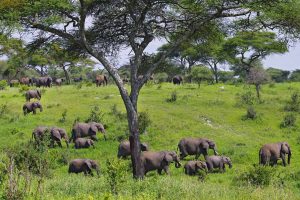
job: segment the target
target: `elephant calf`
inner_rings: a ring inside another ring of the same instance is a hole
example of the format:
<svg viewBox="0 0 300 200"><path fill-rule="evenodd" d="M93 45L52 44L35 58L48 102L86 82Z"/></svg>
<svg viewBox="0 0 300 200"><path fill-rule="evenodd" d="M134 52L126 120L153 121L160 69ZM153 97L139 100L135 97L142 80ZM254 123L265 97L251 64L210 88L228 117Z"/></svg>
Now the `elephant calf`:
<svg viewBox="0 0 300 200"><path fill-rule="evenodd" d="M41 99L41 92L38 90L30 90L25 93L26 101L28 101L29 103L30 99L31 99L35 98L39 100Z"/></svg>
<svg viewBox="0 0 300 200"><path fill-rule="evenodd" d="M215 168L219 168L221 172L225 172L225 164L228 164L230 169L231 167L232 169L232 164L230 159L229 157L221 156L208 156L204 159L206 159L206 163L208 170L208 171L212 171Z"/></svg>
<svg viewBox="0 0 300 200"><path fill-rule="evenodd" d="M44 140L47 135L50 136L46 133L49 133L49 128L46 126L39 126L35 128L32 133L32 138L34 138L37 145L38 145Z"/></svg>
<svg viewBox="0 0 300 200"><path fill-rule="evenodd" d="M184 168L185 172L185 174L190 175L195 175L197 174L199 170L207 171L207 167L206 162L202 161L189 161L185 164Z"/></svg>
<svg viewBox="0 0 300 200"><path fill-rule="evenodd" d="M266 144L260 149L259 154L259 164L264 165L272 165L270 166L276 165L278 160L282 158L282 162L283 166L286 166L285 155L288 154L288 164L290 164L291 152L291 150L289 144L286 142L279 142L277 143Z"/></svg>
<svg viewBox="0 0 300 200"><path fill-rule="evenodd" d="M26 115L31 112L33 112L33 114L36 114L36 109L39 108L41 113L43 110L42 105L38 102L31 102L33 103L27 102L29 103L25 103L23 106L23 111L24 115Z"/></svg>
<svg viewBox="0 0 300 200"><path fill-rule="evenodd" d="M117 157L119 158L124 157L122 158L126 158L126 157L131 155L130 144L130 142L126 140L124 141L123 141L119 144L118 153ZM149 149L147 144L145 143L141 143L140 147L141 149L141 151L148 151Z"/></svg>
<svg viewBox="0 0 300 200"><path fill-rule="evenodd" d="M144 166L144 174L146 175L147 172L155 170L161 175L162 171L163 170L164 170L166 174L169 174L169 167L170 163L175 162L175 167L178 168L181 166L180 160L175 151L165 151L155 152L145 151L147 152L143 152L141 157L143 168Z"/></svg>
<svg viewBox="0 0 300 200"><path fill-rule="evenodd" d="M90 175L93 176L92 169L95 169L97 173L98 177L100 172L98 163L94 160L88 159L75 159L71 161L70 160L68 172L71 173L75 173L77 174L82 172L86 175Z"/></svg>
<svg viewBox="0 0 300 200"><path fill-rule="evenodd" d="M95 148L94 143L94 141L90 139L84 138L77 138L75 141L75 149L84 148L90 148L88 147L93 146L93 148Z"/></svg>
<svg viewBox="0 0 300 200"><path fill-rule="evenodd" d="M67 147L69 147L68 136L65 130L65 129L60 128L56 127L52 127L50 131L50 135L51 139L50 146L53 147L54 147L54 144L57 143L59 147L62 147L61 140L64 139L66 143Z"/></svg>

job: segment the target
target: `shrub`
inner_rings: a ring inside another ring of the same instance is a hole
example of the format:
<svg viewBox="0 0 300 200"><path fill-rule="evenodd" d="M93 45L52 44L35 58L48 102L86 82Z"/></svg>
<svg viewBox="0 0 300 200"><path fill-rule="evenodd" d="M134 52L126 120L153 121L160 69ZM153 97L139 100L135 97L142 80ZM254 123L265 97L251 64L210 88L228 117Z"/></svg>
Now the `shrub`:
<svg viewBox="0 0 300 200"><path fill-rule="evenodd" d="M81 81L80 83L76 84L75 87L76 89L80 90L82 88L83 84Z"/></svg>
<svg viewBox="0 0 300 200"><path fill-rule="evenodd" d="M25 85L20 85L19 89L19 93L22 93L29 90L29 86Z"/></svg>
<svg viewBox="0 0 300 200"><path fill-rule="evenodd" d="M257 118L257 114L253 107L251 106L250 105L247 109L247 112L245 116L243 116L244 121L245 120L249 119L253 120Z"/></svg>
<svg viewBox="0 0 300 200"><path fill-rule="evenodd" d="M0 107L0 118L3 118L7 113L8 115L8 107L6 103L5 104L1 104Z"/></svg>
<svg viewBox="0 0 300 200"><path fill-rule="evenodd" d="M1 80L0 83L0 90L4 90L7 86L7 81L5 80Z"/></svg>
<svg viewBox="0 0 300 200"><path fill-rule="evenodd" d="M300 98L299 98L300 96L298 92L294 92L291 96L291 97L290 101L288 101L284 108L285 111L290 111L299 112L300 110Z"/></svg>
<svg viewBox="0 0 300 200"><path fill-rule="evenodd" d="M140 112L138 115L138 122L139 132L142 133L140 134L145 133L146 129L150 126L151 122L149 115L147 112Z"/></svg>
<svg viewBox="0 0 300 200"><path fill-rule="evenodd" d="M124 182L125 182L126 172L127 174L128 169L127 164L123 162L120 160L113 159L111 160L107 159L106 163L107 169L106 173L107 175L107 179L110 187L111 193L117 195L119 191L120 184Z"/></svg>
<svg viewBox="0 0 300 200"><path fill-rule="evenodd" d="M264 166L257 165L249 169L250 170L243 173L236 178L236 181L240 182L239 181L256 186L266 186L270 185L271 182L273 177L275 174L275 168Z"/></svg>
<svg viewBox="0 0 300 200"><path fill-rule="evenodd" d="M168 78L168 74L163 72L164 73L159 73L155 74L155 79L158 83L167 82Z"/></svg>
<svg viewBox="0 0 300 200"><path fill-rule="evenodd" d="M115 116L120 119L125 119L126 117L126 113L123 113L117 109L117 105L115 103L111 108L111 114Z"/></svg>
<svg viewBox="0 0 300 200"><path fill-rule="evenodd" d="M90 87L94 84L91 82L87 82L86 85L88 87Z"/></svg>
<svg viewBox="0 0 300 200"><path fill-rule="evenodd" d="M254 94L252 93L254 92L248 91L244 92L246 93L239 94L237 95L238 99L238 100L237 104L240 105L253 105L255 103L255 99L256 99Z"/></svg>
<svg viewBox="0 0 300 200"><path fill-rule="evenodd" d="M99 123L103 122L104 113L100 110L99 106L95 106L91 109L90 114L87 120L85 120L86 123L91 122L95 122Z"/></svg>
<svg viewBox="0 0 300 200"><path fill-rule="evenodd" d="M283 128L295 126L296 120L296 116L292 113L290 114L286 114L288 115L284 116L284 118L280 125L281 128Z"/></svg>
<svg viewBox="0 0 300 200"><path fill-rule="evenodd" d="M169 102L175 102L177 99L177 92L175 91L174 90L171 94L170 98L167 98L166 101Z"/></svg>
<svg viewBox="0 0 300 200"><path fill-rule="evenodd" d="M59 121L60 123L64 123L66 120L67 114L67 110L65 109L62 114L62 118L59 119Z"/></svg>

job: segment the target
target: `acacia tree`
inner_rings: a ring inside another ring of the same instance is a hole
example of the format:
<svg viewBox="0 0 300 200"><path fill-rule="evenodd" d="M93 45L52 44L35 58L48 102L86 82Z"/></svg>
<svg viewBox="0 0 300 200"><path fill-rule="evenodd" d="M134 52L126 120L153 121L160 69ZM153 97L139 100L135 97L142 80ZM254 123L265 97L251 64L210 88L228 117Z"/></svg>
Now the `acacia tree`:
<svg viewBox="0 0 300 200"><path fill-rule="evenodd" d="M258 100L260 100L260 89L261 85L269 81L269 77L265 70L261 67L253 67L255 68L251 68L247 76L247 83L249 84L253 84L255 86Z"/></svg>
<svg viewBox="0 0 300 200"><path fill-rule="evenodd" d="M245 1L213 0L202 1L160 0L116 0L112 1L96 0L25 0L20 0L18 6L1 6L0 15L9 25L17 22L30 31L37 31L36 37L44 34L50 34L68 41L83 52L97 59L113 78L118 88L126 108L130 135L131 157L134 177L143 178L143 170L140 158L140 142L138 128L138 109L137 105L139 93L142 87L153 72L165 58L196 33L200 28L213 21L217 22L221 26L225 26L247 18L249 22L264 17L270 22L276 22L285 18L290 19L290 16L276 17L271 13L276 9L277 14L281 7L286 10L286 6L296 9L295 15L288 25L298 25L293 20L298 17L298 9L293 2L288 2L284 0L276 0L276 5L263 1L249 0ZM174 33L181 36L173 43L168 51L160 53L143 75L143 79L138 79L138 69L144 67L143 58L146 49L155 38L164 37L170 37ZM132 56L130 68L131 78L131 91L127 91L117 70L109 60L109 56L124 47L131 48ZM286 24L279 26L285 28ZM226 20L231 17L231 20Z"/></svg>

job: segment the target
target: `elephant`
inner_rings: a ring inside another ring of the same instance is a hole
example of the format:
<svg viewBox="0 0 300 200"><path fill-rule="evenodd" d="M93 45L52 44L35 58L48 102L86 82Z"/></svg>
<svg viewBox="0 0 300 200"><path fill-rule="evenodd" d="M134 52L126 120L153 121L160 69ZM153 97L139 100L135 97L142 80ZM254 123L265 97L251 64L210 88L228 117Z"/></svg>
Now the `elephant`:
<svg viewBox="0 0 300 200"><path fill-rule="evenodd" d="M155 170L161 175L162 174L162 170L164 170L166 174L169 174L169 167L170 163L175 162L175 167L177 168L181 167L181 165L180 160L175 151L162 151L156 152L146 151L142 153L141 158L142 163L144 171L145 176L147 172Z"/></svg>
<svg viewBox="0 0 300 200"><path fill-rule="evenodd" d="M76 82L81 82L83 79L81 75L79 78L73 78L73 81Z"/></svg>
<svg viewBox="0 0 300 200"><path fill-rule="evenodd" d="M68 136L65 130L65 129L60 128L56 127L52 127L50 130L50 136L51 140L50 145L51 147L55 147L54 146L55 141L57 143L59 147L62 147L61 140L64 139L66 143L67 147L69 147Z"/></svg>
<svg viewBox="0 0 300 200"><path fill-rule="evenodd" d="M23 107L23 111L24 115L27 115L28 113L33 112L33 114L36 114L36 109L39 108L41 113L43 110L43 109L42 105L38 102L28 102L24 104Z"/></svg>
<svg viewBox="0 0 300 200"><path fill-rule="evenodd" d="M277 161L282 158L282 162L283 166L286 166L285 154L288 154L288 164L290 164L291 155L291 149L288 143L286 142L279 142L277 143L265 144L259 151L259 164L264 165L269 165L274 166L272 165L277 165Z"/></svg>
<svg viewBox="0 0 300 200"><path fill-rule="evenodd" d="M82 172L86 175L90 175L93 176L92 169L95 169L97 173L98 177L100 172L100 171L98 163L94 160L88 159L75 159L70 161L69 166L68 173L75 173L77 174Z"/></svg>
<svg viewBox="0 0 300 200"><path fill-rule="evenodd" d="M32 139L35 139L36 144L39 145L45 138L45 136L46 138L48 134L46 133L49 133L49 127L45 126L39 126L35 128L32 133Z"/></svg>
<svg viewBox="0 0 300 200"><path fill-rule="evenodd" d="M38 90L28 90L25 94L26 101L28 102L31 100L29 99L35 98L39 100L41 99L41 92Z"/></svg>
<svg viewBox="0 0 300 200"><path fill-rule="evenodd" d="M214 150L214 154L216 155L218 154L216 150L216 145L214 141L204 138L184 138L182 139L181 139L178 145L178 147L180 151L180 159L184 159L187 155L196 155L195 157L196 161L202 153L203 154L205 158L208 154L208 149L212 149Z"/></svg>
<svg viewBox="0 0 300 200"><path fill-rule="evenodd" d="M19 84L19 80L15 79L11 80L9 82L10 87L13 87Z"/></svg>
<svg viewBox="0 0 300 200"><path fill-rule="evenodd" d="M106 132L103 125L100 123L92 122L88 122L90 123L77 123L73 126L72 131L72 135L70 139L70 142L72 139L74 143L77 138L89 137L88 136L92 139L97 141L96 133L99 131L103 133L105 141L106 139Z"/></svg>
<svg viewBox="0 0 300 200"><path fill-rule="evenodd" d="M64 81L64 79L60 78L56 78L54 82L56 85L57 86L61 86Z"/></svg>
<svg viewBox="0 0 300 200"><path fill-rule="evenodd" d="M96 78L95 83L96 81L96 86L98 87L102 85L103 83L103 86L107 85L107 81L108 83L106 75L97 75Z"/></svg>
<svg viewBox="0 0 300 200"><path fill-rule="evenodd" d="M118 153L117 157L119 158L124 157L122 158L126 158L126 157L131 155L130 144L130 142L126 140L123 141L119 144ZM148 145L145 143L141 143L140 145L141 151L148 151L149 149Z"/></svg>
<svg viewBox="0 0 300 200"><path fill-rule="evenodd" d="M75 141L75 149L84 148L90 148L88 147L93 146L93 148L95 148L94 143L95 142L91 139L83 138L77 138Z"/></svg>
<svg viewBox="0 0 300 200"><path fill-rule="evenodd" d="M41 77L37 79L36 82L36 86L39 87L43 86L44 87L49 87L49 89L52 85L52 78L50 77Z"/></svg>
<svg viewBox="0 0 300 200"><path fill-rule="evenodd" d="M189 161L185 164L184 168L185 172L185 174L190 175L195 175L197 174L199 170L203 170L203 171L207 172L208 170L206 163L207 162L201 161Z"/></svg>
<svg viewBox="0 0 300 200"><path fill-rule="evenodd" d="M219 168L221 172L225 172L225 164L228 164L230 169L231 167L232 169L232 163L230 158L225 156L217 156L213 155L215 156L208 156L204 159L206 159L206 164L209 172L210 170L210 172L215 168Z"/></svg>
<svg viewBox="0 0 300 200"><path fill-rule="evenodd" d="M29 86L30 84L30 79L27 77L22 77L20 81L21 84Z"/></svg>
<svg viewBox="0 0 300 200"><path fill-rule="evenodd" d="M173 82L173 84L178 85L182 84L183 80L182 76L178 75L174 76L172 80Z"/></svg>

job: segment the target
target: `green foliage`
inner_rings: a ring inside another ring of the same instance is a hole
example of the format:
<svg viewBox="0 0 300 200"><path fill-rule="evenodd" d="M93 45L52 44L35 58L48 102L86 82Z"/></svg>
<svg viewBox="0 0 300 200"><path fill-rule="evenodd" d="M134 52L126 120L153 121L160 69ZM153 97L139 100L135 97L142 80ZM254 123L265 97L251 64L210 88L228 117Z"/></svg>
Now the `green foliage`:
<svg viewBox="0 0 300 200"><path fill-rule="evenodd" d="M103 123L104 119L103 120L104 115L105 114L101 111L99 106L95 105L95 107L94 105L92 109L91 109L89 117L88 116L87 120L84 121L86 122L92 122Z"/></svg>
<svg viewBox="0 0 300 200"><path fill-rule="evenodd" d="M239 175L236 179L237 182L241 182L246 184L250 184L256 186L266 186L270 185L273 177L274 177L276 169L271 167L267 167L258 165L253 167L252 167L247 171Z"/></svg>
<svg viewBox="0 0 300 200"><path fill-rule="evenodd" d="M29 87L26 85L20 85L19 90L20 93L24 93L24 92L29 90Z"/></svg>
<svg viewBox="0 0 300 200"><path fill-rule="evenodd" d="M67 114L67 110L65 109L62 114L62 116L59 120L60 123L65 123L66 121Z"/></svg>
<svg viewBox="0 0 300 200"><path fill-rule="evenodd" d="M177 98L177 92L175 91L174 90L171 94L170 98L167 98L166 101L169 102L176 102Z"/></svg>
<svg viewBox="0 0 300 200"><path fill-rule="evenodd" d="M1 104L0 107L0 118L2 118L6 115L9 113L7 112L9 112L7 103L3 104Z"/></svg>
<svg viewBox="0 0 300 200"><path fill-rule="evenodd" d="M274 68L269 68L266 70L267 74L272 78L270 79L276 82L284 82L288 80L288 77L290 73L290 71L283 70Z"/></svg>
<svg viewBox="0 0 300 200"><path fill-rule="evenodd" d="M117 195L120 189L120 184L125 181L126 172L128 171L128 167L125 163L120 160L112 159L107 159L106 163L107 169L106 173L107 175L107 180L112 194Z"/></svg>
<svg viewBox="0 0 300 200"><path fill-rule="evenodd" d="M248 90L249 91L246 91L240 94L239 93L236 95L237 99L237 104L238 106L247 105L253 105L255 102L255 96L252 91Z"/></svg>
<svg viewBox="0 0 300 200"><path fill-rule="evenodd" d="M298 69L296 69L296 70L292 72L290 78L288 79L294 82L300 82L300 70Z"/></svg>
<svg viewBox="0 0 300 200"><path fill-rule="evenodd" d="M295 114L291 113L286 115L285 115L282 122L281 121L280 127L283 128L292 127L296 125L296 118Z"/></svg>
<svg viewBox="0 0 300 200"><path fill-rule="evenodd" d="M5 80L1 80L0 83L0 90L4 90L7 86L7 81Z"/></svg>
<svg viewBox="0 0 300 200"><path fill-rule="evenodd" d="M243 116L243 119L247 120L248 119L253 120L257 118L257 114L255 110L252 106L250 106L247 108L247 112L245 116Z"/></svg>
<svg viewBox="0 0 300 200"><path fill-rule="evenodd" d="M144 132L145 134L146 129L150 126L152 122L148 113L149 112L139 112L138 117L138 123L139 133L143 134Z"/></svg>
<svg viewBox="0 0 300 200"><path fill-rule="evenodd" d="M155 79L157 82L158 83L167 82L168 78L168 74L166 73L158 73L156 74L155 75Z"/></svg>
<svg viewBox="0 0 300 200"><path fill-rule="evenodd" d="M191 72L192 80L195 81L198 85L199 88L201 83L203 81L212 81L213 79L212 73L210 69L204 66L196 66L192 68Z"/></svg>
<svg viewBox="0 0 300 200"><path fill-rule="evenodd" d="M285 111L289 111L298 112L300 111L300 94L298 92L294 92L293 94L292 92L291 98L287 103L284 108Z"/></svg>

